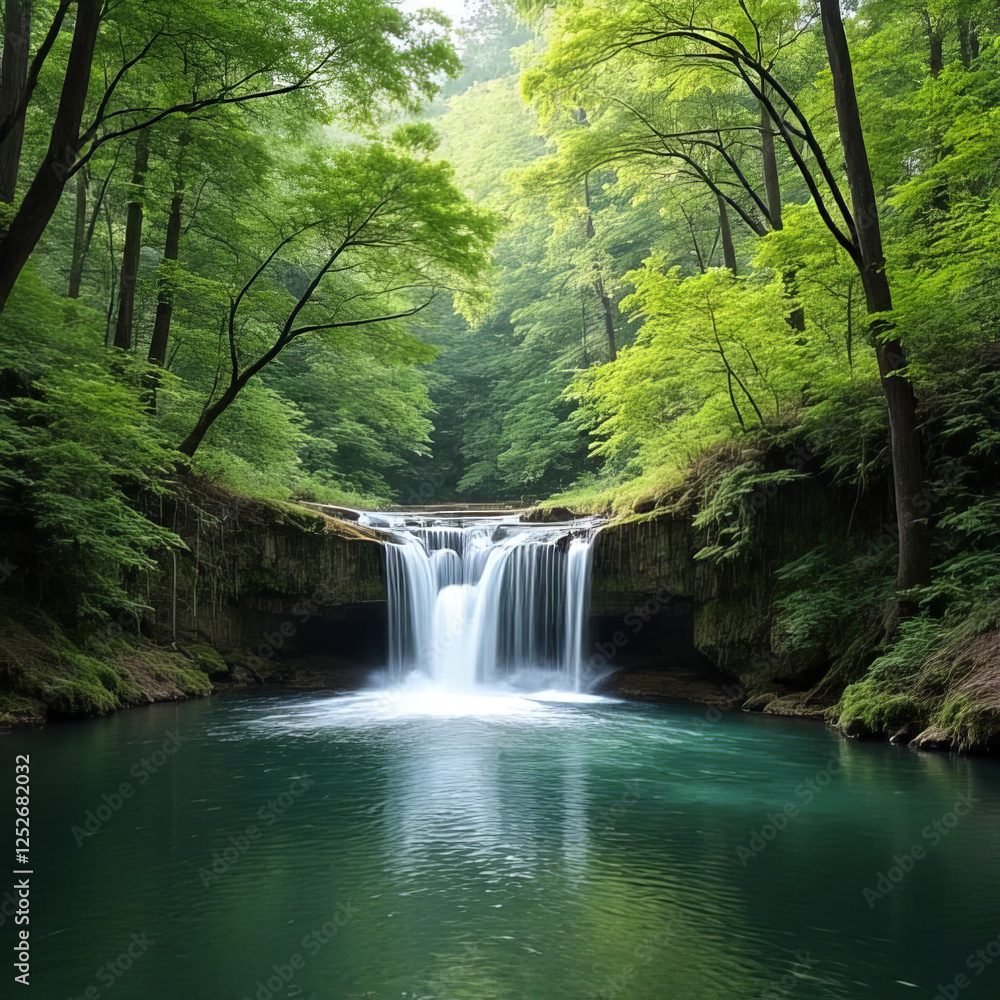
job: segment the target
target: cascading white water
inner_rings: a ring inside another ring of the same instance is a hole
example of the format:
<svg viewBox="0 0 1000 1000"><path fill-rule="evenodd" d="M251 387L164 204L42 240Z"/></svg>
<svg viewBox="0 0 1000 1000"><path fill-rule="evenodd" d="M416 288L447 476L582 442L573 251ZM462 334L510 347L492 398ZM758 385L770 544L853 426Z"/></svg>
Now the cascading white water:
<svg viewBox="0 0 1000 1000"><path fill-rule="evenodd" d="M585 679L582 666L584 635L589 612L591 548L597 525L592 519L554 526L521 524L515 516L446 520L423 515L362 513L361 523L383 530L394 538L386 547L389 612L389 669L397 679L417 669L445 688L466 692L480 685L492 685L520 674L550 672L562 689L580 691Z"/></svg>

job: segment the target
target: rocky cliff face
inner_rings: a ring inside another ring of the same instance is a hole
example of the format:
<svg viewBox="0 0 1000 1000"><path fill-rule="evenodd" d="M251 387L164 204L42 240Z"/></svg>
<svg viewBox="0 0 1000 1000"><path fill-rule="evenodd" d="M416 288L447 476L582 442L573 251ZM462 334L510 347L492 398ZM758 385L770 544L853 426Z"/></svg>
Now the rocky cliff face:
<svg viewBox="0 0 1000 1000"><path fill-rule="evenodd" d="M759 492L744 503L743 546L730 558L699 558L718 535L719 525L697 526L685 505L610 523L598 533L593 552L592 614L589 659L591 672L625 694L746 702L777 711L821 713L836 698L789 699L813 688L827 670L822 656L783 653L774 633L777 600L775 570L830 537L860 530L857 514L837 491L806 479ZM184 539L187 549L164 561L149 588L152 611L142 623L143 631L158 644L206 643L220 652L242 678L295 681L305 674L315 680L343 668L385 664L386 623L385 558L379 535L354 523L296 507L261 503L198 484L191 484L157 515Z"/></svg>
<svg viewBox="0 0 1000 1000"><path fill-rule="evenodd" d="M104 653L86 660L86 669L37 662L33 681L12 683L11 689L71 714L104 711L145 700L205 693L209 683L253 683L264 681L326 688L360 684L366 668L385 664L387 631L385 561L381 536L351 521L295 506L264 503L189 480L172 496L148 502L147 514L180 535L185 547L169 555L143 580L149 609L143 616L110 623L105 631L134 644L116 654L110 675L99 665ZM678 698L820 715L840 692L808 695L829 668L821 650L812 655L788 654L776 635L776 569L829 537L860 530L844 497L812 480L794 481L743 499L740 549L727 558L716 543L736 522L723 510L717 523L696 522L685 504L607 524L599 533L594 545L591 634L587 656L591 673L609 689L632 696Z"/></svg>
<svg viewBox="0 0 1000 1000"><path fill-rule="evenodd" d="M185 481L174 495L146 499L146 515L173 529L185 543L183 548L162 557L156 569L131 582L133 592L143 591L147 608L140 617L128 612L84 630L60 619L59 608L46 606L45 595L0 609L0 721L36 721L55 716L101 714L131 705L209 694L214 685L264 681L330 688L356 686L358 664L385 662L386 621L384 556L379 538L363 528L291 505L275 505L236 496L195 481Z"/></svg>
<svg viewBox="0 0 1000 1000"><path fill-rule="evenodd" d="M841 491L812 479L788 482L742 497L739 547L729 553L717 551L720 533L736 534L736 513L723 511L716 522L696 525L692 510L686 504L607 525L598 535L594 552L592 608L595 628L595 653L602 656L614 649L614 666L625 671L610 681L610 687L623 693L683 697L744 704L777 712L820 715L836 701L837 691L806 696L824 676L829 665L820 651L788 653L775 633L778 596L776 570L829 539L870 532L878 518L854 510ZM701 678L712 684L699 690Z"/></svg>
<svg viewBox="0 0 1000 1000"><path fill-rule="evenodd" d="M273 661L327 651L334 660L371 659L384 642L385 602L385 560L379 535L362 527L293 505L266 504L200 485L191 485L158 516L185 541L187 549L163 560L149 590L153 609L142 627L157 643L203 641L217 649L226 659L267 677Z"/></svg>

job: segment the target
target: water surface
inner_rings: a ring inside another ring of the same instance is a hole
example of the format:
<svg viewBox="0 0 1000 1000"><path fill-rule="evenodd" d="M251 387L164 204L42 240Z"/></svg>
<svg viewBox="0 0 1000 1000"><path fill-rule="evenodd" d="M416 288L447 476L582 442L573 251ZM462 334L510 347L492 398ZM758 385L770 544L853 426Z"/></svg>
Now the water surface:
<svg viewBox="0 0 1000 1000"><path fill-rule="evenodd" d="M136 710L96 721L55 725L5 736L8 752L30 752L33 778L33 995L46 998L111 997L175 1000L372 998L376 1000L579 1000L737 1000L930 997L965 973L961 997L976 1000L1000 996L1000 964L978 960L1000 936L1000 771L995 763L845 741L820 725L688 707L662 707L584 699L464 698L398 689L379 695L229 697Z"/></svg>

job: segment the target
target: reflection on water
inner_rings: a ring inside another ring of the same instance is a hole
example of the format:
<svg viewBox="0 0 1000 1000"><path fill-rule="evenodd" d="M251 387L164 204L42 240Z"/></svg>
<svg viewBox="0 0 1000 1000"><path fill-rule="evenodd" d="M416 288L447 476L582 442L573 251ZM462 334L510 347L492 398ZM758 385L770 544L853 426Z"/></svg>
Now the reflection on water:
<svg viewBox="0 0 1000 1000"><path fill-rule="evenodd" d="M599 997L620 1000L729 1000L930 997L962 971L966 956L1000 935L998 771L993 763L910 753L879 745L846 742L820 726L736 714L710 723L702 709L641 706L555 692L448 695L424 683L342 697L231 698L131 712L114 718L13 735L14 752L29 752L44 798L35 798L36 875L32 926L39 997L78 997L92 986L106 996L160 998L392 998L450 1000ZM980 801L875 907L867 906L862 892L951 807L959 791ZM77 848L70 830L126 780L134 784L133 794ZM129 774L172 731L182 739L176 757L141 784ZM156 942L108 987L97 973L126 949L134 933ZM998 972L988 967L962 994L971 1000L997 996ZM773 821L790 804L796 807L785 825Z"/></svg>

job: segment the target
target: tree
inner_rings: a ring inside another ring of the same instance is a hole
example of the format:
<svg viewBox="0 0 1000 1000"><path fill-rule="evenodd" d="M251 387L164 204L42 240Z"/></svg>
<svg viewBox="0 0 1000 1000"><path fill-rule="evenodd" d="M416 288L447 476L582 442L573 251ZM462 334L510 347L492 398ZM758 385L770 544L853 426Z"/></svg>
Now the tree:
<svg viewBox="0 0 1000 1000"><path fill-rule="evenodd" d="M48 148L21 203L6 232L0 236L0 311L4 307L16 281L57 206L71 166L76 159L81 145L80 133L90 82L91 69L100 21L100 3L96 0L80 0L58 108L51 128ZM33 91L30 75L17 110L0 124L0 134L5 142L20 126ZM45 41L50 47L70 3L61 1ZM44 60L47 50L44 43L36 55L32 69Z"/></svg>
<svg viewBox="0 0 1000 1000"><path fill-rule="evenodd" d="M624 350L618 363L578 373L572 393L583 404L579 419L594 429L594 452L620 468L634 460L644 472L689 459L709 443L726 439L732 432L775 426L801 399L803 382L812 381L834 355L818 338L790 348L782 312L783 289L779 280L760 288L748 288L722 267L684 278L676 267L665 272L662 261L654 260L627 276L637 290L621 303L625 312L646 320L634 344Z"/></svg>
<svg viewBox="0 0 1000 1000"><path fill-rule="evenodd" d="M885 265L878 207L861 122L849 49L838 0L820 0L824 34L833 78L837 115L853 206L852 257L860 272L869 315L873 317L872 332L889 415L898 534L897 589L907 590L930 581L929 531L924 507L922 458L913 386L906 374L906 356L888 317L894 307Z"/></svg>
<svg viewBox="0 0 1000 1000"><path fill-rule="evenodd" d="M439 292L475 298L474 282L484 271L497 222L491 214L477 210L453 185L451 167L426 156L438 141L429 126L408 126L397 129L391 144L375 143L347 148L326 156L316 153L294 171L302 189L268 251L260 254L258 265L231 295L225 327L229 360L228 382L216 398L214 391L197 422L178 449L188 457L194 455L212 424L225 412L245 386L298 338L308 335L334 336L336 331L353 330L403 319L420 313ZM297 295L282 294L277 265L291 254L310 260L308 281Z"/></svg>
<svg viewBox="0 0 1000 1000"><path fill-rule="evenodd" d="M79 298L81 290L85 264L107 191L117 166L117 158L108 168L102 180L93 206L89 208L89 196L92 184L96 179L89 165L77 174L73 244L67 296L71 298Z"/></svg>
<svg viewBox="0 0 1000 1000"><path fill-rule="evenodd" d="M192 287L191 276L180 264L181 244L194 236L220 244L230 241L238 245L244 232L240 225L233 231L231 212L266 187L268 174L274 167L275 157L268 145L272 130L290 143L289 116L264 115L251 122L240 109L222 108L209 115L177 120L170 126L161 126L163 146L159 177L154 183L154 196L161 208L156 235L162 238L162 252L158 266L156 310L148 350L148 363L164 369L168 364L171 328L177 295Z"/></svg>
<svg viewBox="0 0 1000 1000"><path fill-rule="evenodd" d="M28 76L28 59L31 29L31 0L5 0L4 40L0 81L0 120L7 128L7 133L0 142L0 203L12 203L15 197L17 170L20 159L24 128L24 117L19 112L19 106L23 98Z"/></svg>
<svg viewBox="0 0 1000 1000"><path fill-rule="evenodd" d="M611 13L599 4L574 5L577 30L567 43L580 67L602 65L620 57L633 58L637 51L670 64L716 67L741 83L745 90L766 109L831 234L844 247L859 272L871 317L871 338L878 359L889 417L899 543L897 586L902 592L926 583L930 577L929 533L922 513L923 476L915 397L906 373L906 356L886 314L892 310L890 290L885 272L878 213L854 86L850 55L837 0L821 0L823 32L833 81L848 180L854 203L853 213L842 191L836 172L800 104L776 76L776 70L765 55L761 23L778 9L787 19L790 15L784 5L761 0L756 5L741 0L742 30L724 19L704 20L685 0L668 5L654 25L641 4ZM718 152L723 152L712 139L690 141L705 142ZM755 196L759 210L764 211L762 200Z"/></svg>
<svg viewBox="0 0 1000 1000"><path fill-rule="evenodd" d="M136 286L141 248L146 175L149 164L150 135L146 129L136 134L134 161L126 227L125 244L119 282L118 313L113 346L128 351L132 345L132 332Z"/></svg>
<svg viewBox="0 0 1000 1000"><path fill-rule="evenodd" d="M72 41L46 153L7 231L0 239L0 310L53 214L66 184L106 144L146 130L175 115L202 113L205 109L291 94L307 96L321 116L333 110L355 124L370 121L384 98L411 109L437 90L436 75L458 71L454 49L438 29L448 22L432 12L406 16L384 0L353 0L334 9L318 0L294 6L213 0L149 0L105 6L98 0L78 0ZM17 112L0 125L0 141L4 141L34 98L33 78L51 47L71 3L61 0L46 39L36 55ZM168 90L180 66L202 80L196 99ZM97 51L103 63L103 90L88 100ZM166 100L162 103L143 86L151 78L164 80ZM335 92L339 103L331 109L326 97Z"/></svg>

